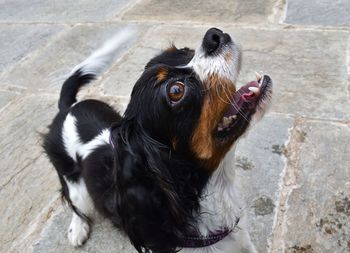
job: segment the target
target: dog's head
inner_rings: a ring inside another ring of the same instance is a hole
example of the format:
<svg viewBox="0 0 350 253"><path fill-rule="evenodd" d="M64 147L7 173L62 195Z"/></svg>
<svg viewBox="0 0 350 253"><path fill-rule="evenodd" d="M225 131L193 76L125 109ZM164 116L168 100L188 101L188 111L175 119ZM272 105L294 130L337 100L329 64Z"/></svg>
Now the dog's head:
<svg viewBox="0 0 350 253"><path fill-rule="evenodd" d="M203 39L202 44L195 52L187 48L181 49L174 47L169 48L149 62L143 74L135 86L132 95L131 101L125 115L135 117L151 136L161 142L172 147L174 151L190 153L196 159L202 163L204 167L211 171L215 170L223 157L232 145L246 130L253 118L264 111L270 97L272 89L271 80L267 75L249 83L237 90L236 81L239 73L241 62L241 53L240 48L230 36L215 28L208 30Z"/></svg>
<svg viewBox="0 0 350 253"><path fill-rule="evenodd" d="M195 51L187 48L179 49L173 46L151 60L147 65L144 72L135 85L124 119L115 133L116 142L120 148L117 155L118 170L117 174L118 190L121 194L118 209L124 223L124 228L138 250L142 248L156 250L165 249L170 252L184 233L188 232L189 224L193 225L194 211L198 207L201 191L211 173L215 170L230 148L246 131L251 121L260 116L265 110L272 94L272 83L269 76L264 75L238 89L236 83L241 63L241 51L237 43L227 34L213 27L207 31L199 48Z"/></svg>

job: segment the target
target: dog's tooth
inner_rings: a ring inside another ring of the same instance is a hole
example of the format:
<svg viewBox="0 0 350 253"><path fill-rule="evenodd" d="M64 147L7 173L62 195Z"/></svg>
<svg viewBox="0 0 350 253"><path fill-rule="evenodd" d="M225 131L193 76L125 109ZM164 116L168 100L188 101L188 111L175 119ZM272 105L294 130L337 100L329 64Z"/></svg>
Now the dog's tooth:
<svg viewBox="0 0 350 253"><path fill-rule="evenodd" d="M258 94L260 90L258 87L249 87L248 89L253 92L253 93Z"/></svg>
<svg viewBox="0 0 350 253"><path fill-rule="evenodd" d="M223 120L223 126L226 127L231 123L232 119L227 117L224 117Z"/></svg>
<svg viewBox="0 0 350 253"><path fill-rule="evenodd" d="M233 120L237 118L237 115L233 115L229 117L231 118L229 119Z"/></svg>
<svg viewBox="0 0 350 253"><path fill-rule="evenodd" d="M224 117L223 120L223 125L225 128L228 124L228 118Z"/></svg>
<svg viewBox="0 0 350 253"><path fill-rule="evenodd" d="M260 88L262 84L264 79L264 75L261 76L263 77L259 80L258 84Z"/></svg>
<svg viewBox="0 0 350 253"><path fill-rule="evenodd" d="M222 131L223 129L223 127L219 126L218 129L218 131Z"/></svg>
<svg viewBox="0 0 350 253"><path fill-rule="evenodd" d="M257 81L260 81L261 77L262 78L261 74L260 74L257 72L255 72L255 74Z"/></svg>
<svg viewBox="0 0 350 253"><path fill-rule="evenodd" d="M261 87L262 86L264 77L263 77L259 83L259 87Z"/></svg>

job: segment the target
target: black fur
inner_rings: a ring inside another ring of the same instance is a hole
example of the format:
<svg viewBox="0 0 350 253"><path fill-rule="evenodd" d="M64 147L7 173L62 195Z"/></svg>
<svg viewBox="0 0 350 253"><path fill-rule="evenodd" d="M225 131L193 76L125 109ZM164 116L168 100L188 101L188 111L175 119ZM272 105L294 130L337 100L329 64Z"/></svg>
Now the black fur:
<svg viewBox="0 0 350 253"><path fill-rule="evenodd" d="M94 79L94 75L85 75L79 70L64 83L59 102L59 112L50 126L44 141L44 148L59 176L64 196L70 204L68 190L63 177L73 181L83 178L97 210L107 217L127 234L138 252L175 252L182 238L195 230L196 217L202 190L209 176L208 172L200 166L189 148L189 141L201 111L203 86L190 68L177 68L173 67L187 64L193 56L193 51L188 49L178 49L164 52L150 61L142 75L135 85L131 99L123 118L106 104L95 100L85 100L71 107L76 101L76 95L80 87ZM68 112L77 118L77 128L81 139L85 143L97 136L102 130L113 126L111 131L115 149L110 145L100 146L84 159L79 156L76 162L68 156L63 146L62 127ZM171 103L166 94L169 83L180 81L186 84L185 97L177 104ZM166 70L167 75L165 80L157 80L157 74L161 68ZM74 211L83 216L76 208L72 206ZM172 144L176 140L176 151Z"/></svg>
<svg viewBox="0 0 350 253"><path fill-rule="evenodd" d="M61 90L59 102L59 107L60 111L66 110L69 109L72 104L76 102L76 96L80 88L95 79L95 76L92 74L84 74L79 70L77 70L74 74L69 77L64 83Z"/></svg>

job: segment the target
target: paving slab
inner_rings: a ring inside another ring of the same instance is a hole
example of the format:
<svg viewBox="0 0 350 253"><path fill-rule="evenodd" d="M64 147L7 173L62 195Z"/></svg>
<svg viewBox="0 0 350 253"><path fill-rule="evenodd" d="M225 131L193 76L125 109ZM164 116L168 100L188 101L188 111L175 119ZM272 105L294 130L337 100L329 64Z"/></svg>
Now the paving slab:
<svg viewBox="0 0 350 253"><path fill-rule="evenodd" d="M329 32L290 30L279 31L267 30L262 31L241 29L243 30L231 31L237 35L242 44L244 55L242 70L241 80L244 84L254 77L253 70L261 70L269 74L273 77L275 91L272 109L274 112L291 114L308 117L338 120L348 120L350 117L350 108L349 95L347 92L348 81L347 64L347 54L346 56L348 34L341 32Z"/></svg>
<svg viewBox="0 0 350 253"><path fill-rule="evenodd" d="M152 48L138 47L133 52L129 54L116 66L110 71L110 75L102 81L103 90L105 94L119 96L123 96L127 97L130 96L133 87L136 82L141 75L143 71L145 66L150 59L161 52L161 50Z"/></svg>
<svg viewBox="0 0 350 253"><path fill-rule="evenodd" d="M14 92L3 90L5 91L0 90L0 112L3 108L3 107L7 105L17 94L18 93Z"/></svg>
<svg viewBox="0 0 350 253"><path fill-rule="evenodd" d="M216 22L233 23L240 23L259 24L267 22L268 17L272 12L272 8L275 1L273 0L253 0L247 1L243 0L229 1L222 0L214 1L208 1L204 2L199 0L191 1L182 0L178 1L164 0L144 0L146 1L141 1L124 15L123 19L130 20L156 20L168 22L171 21L186 21L190 20L195 22L218 23Z"/></svg>
<svg viewBox="0 0 350 253"><path fill-rule="evenodd" d="M0 22L68 22L75 22L98 21L114 19L120 11L134 1L132 0L120 0L116 1L110 0L103 0L99 1L89 0L83 0L71 1L67 0L53 1L31 0L32 1L20 0L0 0Z"/></svg>
<svg viewBox="0 0 350 253"><path fill-rule="evenodd" d="M1 127L0 136L0 161L1 159L0 197L1 229L7 233L0 233L0 252L6 252L9 247L13 242L24 234L31 227L32 223L45 207L57 196L58 188L57 176L43 153L41 146L41 141L40 132L43 132L55 113L57 106L57 102L50 97L32 95L16 98L17 102L13 103L0 113L0 123ZM9 200L12 204L6 204Z"/></svg>
<svg viewBox="0 0 350 253"><path fill-rule="evenodd" d="M5 69L10 66L18 62L34 50L44 45L55 35L59 32L63 30L64 27L59 25L30 25L18 24L14 25L6 24L1 24L0 27L0 73Z"/></svg>
<svg viewBox="0 0 350 253"><path fill-rule="evenodd" d="M133 39L118 51L115 64L93 85L89 86L79 94L79 98L89 97L107 101L120 111L124 111L133 86L149 59L174 42L179 47L198 47L207 29L219 23L224 27L218 27L236 36L243 47L243 61L239 84L244 84L254 78L254 70L270 73L275 85L274 103L269 114L239 142L236 155L237 180L244 197L252 238L260 253L272 252L269 247L271 238L281 243L273 252L284 253L350 253L350 133L349 52L350 0L287 0L181 1L159 0L102 0L52 1L0 0L0 173L0 228L0 252L30 253L65 252L115 252L136 253L127 239L106 220L96 222L90 240L82 248L74 248L68 243L67 230L72 215L59 204L59 184L54 170L40 147L40 133L45 131L57 110L57 95L63 82L73 67L84 59L121 28L128 26L135 31ZM275 26L270 23L281 15L282 9L286 10L284 23L296 26ZM300 136L289 129L297 124ZM278 207L278 222L273 224ZM296 152L295 157L288 152Z"/></svg>
<svg viewBox="0 0 350 253"><path fill-rule="evenodd" d="M168 31L165 29L154 28L149 30L139 43L138 47L133 50L120 62L110 71L110 75L102 81L103 90L106 94L118 96L130 96L133 86L141 75L145 66L149 60L169 47L175 42L176 46L180 48L185 46L193 48L197 46L205 32L205 28L194 30L196 32L191 34L191 30L183 32L179 29L171 29Z"/></svg>
<svg viewBox="0 0 350 253"><path fill-rule="evenodd" d="M295 172L297 183L289 198L285 215L286 221L284 225L287 231L285 236L286 250L289 253L299 252L316 253L327 253L329 252L340 253L350 252L350 147L350 126L336 123L310 121L300 127L304 137L300 141L300 149L298 159L298 167Z"/></svg>
<svg viewBox="0 0 350 253"><path fill-rule="evenodd" d="M334 26L350 26L350 0L321 0L288 0L287 3L286 23L294 24L307 25Z"/></svg>
<svg viewBox="0 0 350 253"><path fill-rule="evenodd" d="M346 53L348 33L344 32L335 32L288 30L272 30L236 29L219 27L235 36L241 45L243 52L243 61L239 84L244 84L255 78L254 71L263 71L269 73L274 81L274 103L271 109L275 112L311 117L339 120L346 120L350 118L350 109L349 96L347 92L348 86L347 59ZM142 46L146 48L165 49L172 41L179 47L188 46L196 49L200 44L203 36L208 27L191 28L183 26L160 26L150 30L142 41ZM134 69L141 70L146 61L143 57L150 57L150 49L138 49L142 51L130 56L141 60L135 63ZM120 86L123 91L131 90L135 77L132 81L120 82ZM123 71L111 79L116 83L118 79L127 80L129 74L124 77Z"/></svg>
<svg viewBox="0 0 350 253"><path fill-rule="evenodd" d="M269 239L272 232L275 213L276 202L278 201L281 179L281 175L285 167L285 157L283 153L284 146L289 138L289 130L293 124L293 119L285 116L270 114L265 117L261 122L251 128L246 138L239 142L236 152L237 181L240 185L241 191L247 206L248 218L252 239L259 253L264 253L268 252Z"/></svg>
<svg viewBox="0 0 350 253"><path fill-rule="evenodd" d="M101 46L107 40L117 33L121 28L129 28L133 35L131 40L121 47L117 53L116 60L120 57L137 41L137 37L142 33L142 28L134 25L116 24L98 24L96 25L79 25L68 30L58 38L57 38L48 45L40 50L24 61L20 63L14 68L3 74L0 78L0 84L21 86L28 89L35 89L59 92L62 83L67 77L73 67L87 58L90 54Z"/></svg>
<svg viewBox="0 0 350 253"><path fill-rule="evenodd" d="M43 231L42 236L33 246L33 253L60 253L64 252L77 253L101 253L105 252L128 253L136 253L136 251L126 237L125 237L115 228L111 224L108 220L102 220L94 224L89 240L81 247L75 248L69 243L67 236L67 232L71 219L71 211L66 209L59 210L58 214L53 218Z"/></svg>

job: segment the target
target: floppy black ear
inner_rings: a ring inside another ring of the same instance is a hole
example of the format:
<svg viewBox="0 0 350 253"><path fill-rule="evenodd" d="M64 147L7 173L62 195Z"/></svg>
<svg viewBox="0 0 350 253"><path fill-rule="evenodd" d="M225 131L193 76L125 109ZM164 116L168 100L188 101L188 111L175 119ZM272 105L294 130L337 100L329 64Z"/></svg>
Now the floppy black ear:
<svg viewBox="0 0 350 253"><path fill-rule="evenodd" d="M192 230L194 219L193 215L198 207L200 192L205 180L198 171L193 173L191 165L179 160L172 155L169 148L151 138L144 131L133 129L129 126L113 131L113 137L117 147L115 156L116 186L116 209L120 218L120 224L137 250L141 252L174 252L181 239Z"/></svg>

